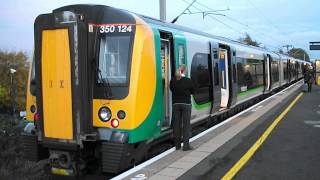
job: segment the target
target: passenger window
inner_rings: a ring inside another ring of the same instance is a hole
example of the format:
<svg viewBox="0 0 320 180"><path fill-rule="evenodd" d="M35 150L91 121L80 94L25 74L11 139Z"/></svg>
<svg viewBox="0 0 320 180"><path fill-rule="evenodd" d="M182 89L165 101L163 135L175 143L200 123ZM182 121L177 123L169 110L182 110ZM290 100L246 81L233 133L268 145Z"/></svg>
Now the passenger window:
<svg viewBox="0 0 320 180"><path fill-rule="evenodd" d="M195 92L193 96L196 103L199 104L204 104L208 102L209 102L209 94L210 80L210 76L209 72L208 65L209 54L197 53L193 56L191 67L191 78L194 84L195 88Z"/></svg>
<svg viewBox="0 0 320 180"><path fill-rule="evenodd" d="M239 58L238 56L237 61L237 67L238 83L239 87L238 91L239 93L243 92L263 86L263 79L264 75L263 68L263 61L255 59L251 59Z"/></svg>

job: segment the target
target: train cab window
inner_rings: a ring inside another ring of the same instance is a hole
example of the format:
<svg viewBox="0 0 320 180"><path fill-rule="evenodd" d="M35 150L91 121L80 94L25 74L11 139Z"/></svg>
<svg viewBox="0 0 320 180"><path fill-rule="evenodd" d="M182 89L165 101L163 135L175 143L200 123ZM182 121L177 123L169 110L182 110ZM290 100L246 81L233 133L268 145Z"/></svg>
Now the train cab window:
<svg viewBox="0 0 320 180"><path fill-rule="evenodd" d="M179 65L183 64L187 64L185 62L185 49L183 44L179 44L178 47L178 55Z"/></svg>
<svg viewBox="0 0 320 180"><path fill-rule="evenodd" d="M110 83L110 86L127 86L128 84L129 70L128 70L130 55L130 36L106 36L101 38L100 50L99 59L99 66L98 77L97 83L103 83L103 79L104 80Z"/></svg>
<svg viewBox="0 0 320 180"><path fill-rule="evenodd" d="M196 103L199 104L203 104L209 102L209 94L210 80L210 76L208 67L208 63L209 55L207 54L200 53L196 53L193 58L192 60L191 69L191 78L194 84L195 88L195 92L193 96Z"/></svg>
<svg viewBox="0 0 320 180"><path fill-rule="evenodd" d="M36 86L35 71L35 62L33 59L31 70L30 85L30 93L34 96L36 96Z"/></svg>

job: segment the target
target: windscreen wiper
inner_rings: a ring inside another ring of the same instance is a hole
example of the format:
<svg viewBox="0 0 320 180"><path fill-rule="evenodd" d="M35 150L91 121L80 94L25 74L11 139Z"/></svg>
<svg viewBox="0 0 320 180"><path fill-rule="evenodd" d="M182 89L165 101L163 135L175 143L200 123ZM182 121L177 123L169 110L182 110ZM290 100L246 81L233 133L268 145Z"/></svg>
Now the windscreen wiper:
<svg viewBox="0 0 320 180"><path fill-rule="evenodd" d="M112 98L112 90L110 84L107 77L106 79L105 77L105 80L102 76L102 74L100 68L98 68L99 78L98 80L101 82L102 82L103 86L107 88L105 90L104 88L104 93L105 97Z"/></svg>

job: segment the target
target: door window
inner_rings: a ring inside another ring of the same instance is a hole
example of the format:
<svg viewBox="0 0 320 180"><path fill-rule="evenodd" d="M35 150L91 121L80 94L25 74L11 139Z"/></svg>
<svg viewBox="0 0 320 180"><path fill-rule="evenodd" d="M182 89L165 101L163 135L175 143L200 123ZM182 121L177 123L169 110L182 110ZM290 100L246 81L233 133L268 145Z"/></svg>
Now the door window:
<svg viewBox="0 0 320 180"><path fill-rule="evenodd" d="M179 44L178 47L178 55L179 65L183 64L187 64L185 62L185 49L183 44Z"/></svg>

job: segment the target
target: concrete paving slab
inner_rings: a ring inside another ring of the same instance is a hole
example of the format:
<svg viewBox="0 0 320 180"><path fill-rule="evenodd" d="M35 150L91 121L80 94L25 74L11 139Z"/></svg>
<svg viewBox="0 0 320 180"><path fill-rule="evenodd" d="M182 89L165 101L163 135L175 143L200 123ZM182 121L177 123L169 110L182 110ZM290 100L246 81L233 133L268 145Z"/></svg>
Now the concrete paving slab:
<svg viewBox="0 0 320 180"><path fill-rule="evenodd" d="M132 174L126 177L125 179L130 179L135 177L136 175L143 174L149 178L147 179L166 179L177 178L182 175L186 173L188 169L193 168L200 162L208 157L212 153L216 151L224 144L229 141L240 132L247 128L251 124L257 120L259 116L266 112L270 109L275 107L285 99L299 88L299 86L302 84L291 87L287 93L281 93L283 95L277 96L262 103L260 108L255 109L255 111L248 111L226 123L222 125L213 131L205 135L190 144L195 148L193 151L176 151L151 164Z"/></svg>

